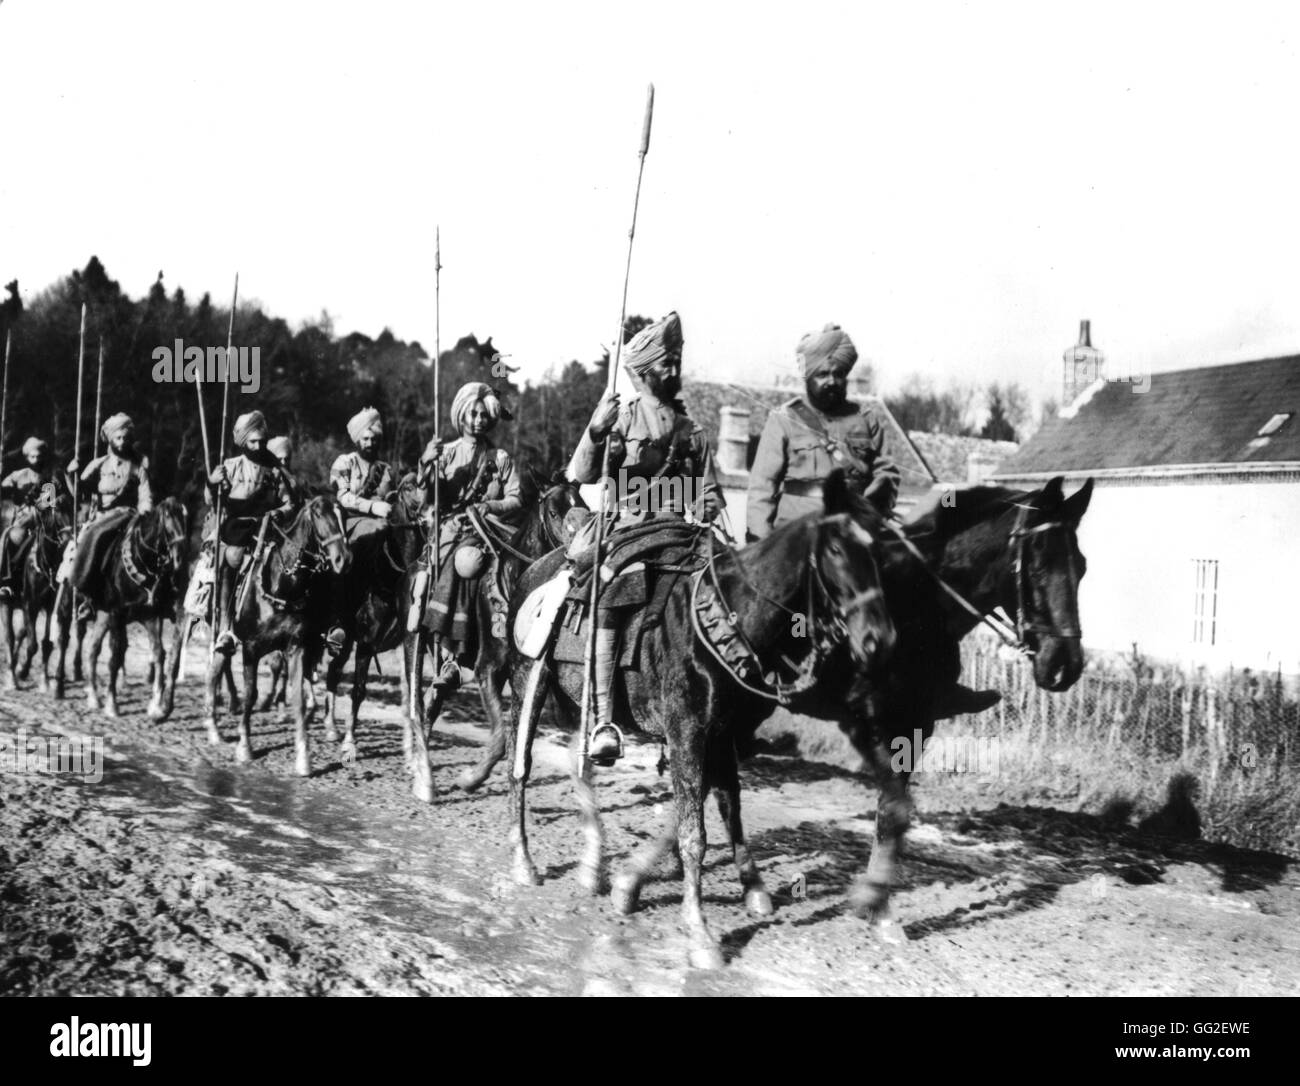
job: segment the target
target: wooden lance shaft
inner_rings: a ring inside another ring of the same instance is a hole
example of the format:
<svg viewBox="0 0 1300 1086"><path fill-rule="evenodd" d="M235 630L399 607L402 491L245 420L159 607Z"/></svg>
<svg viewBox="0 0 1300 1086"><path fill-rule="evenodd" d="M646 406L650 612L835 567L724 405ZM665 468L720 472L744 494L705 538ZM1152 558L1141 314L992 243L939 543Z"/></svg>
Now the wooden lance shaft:
<svg viewBox="0 0 1300 1086"><path fill-rule="evenodd" d="M94 417L93 446L93 456L97 457L99 453L102 395L105 354L102 336L99 341L97 387Z"/></svg>
<svg viewBox="0 0 1300 1086"><path fill-rule="evenodd" d="M213 593L213 619L209 644L209 666L215 650L216 633L221 621L221 588L224 556L221 537L223 488L218 484L214 508L216 536ZM238 271L235 277L229 321L225 365L223 372L223 391L221 427L219 435L219 465L224 463L225 443L229 397L230 356L233 345L233 326L237 304L239 278Z"/></svg>
<svg viewBox="0 0 1300 1086"><path fill-rule="evenodd" d="M595 532L591 591L589 603L587 641L585 648L584 687L582 705L579 774L586 772L595 696L595 648L603 541L610 486L610 435L605 436L600 481L601 497ZM654 100L654 86L649 84L639 155L639 164L625 270L625 274L616 346L608 377L607 388L609 395L616 392L626 314L631 262L643 172L650 141Z"/></svg>
<svg viewBox="0 0 1300 1086"><path fill-rule="evenodd" d="M8 379L11 348L11 330L6 328L3 377L3 386L0 392L0 474L2 474L6 430L7 408Z"/></svg>
<svg viewBox="0 0 1300 1086"><path fill-rule="evenodd" d="M84 355L87 306L84 301L81 308L78 362L78 382L74 436L74 461L79 465L72 481L73 503L73 540L78 539L79 529L78 519L81 482L80 478L83 468L79 461L84 377ZM76 590L74 585L71 596L72 610L72 622L76 622L77 607L78 603Z"/></svg>

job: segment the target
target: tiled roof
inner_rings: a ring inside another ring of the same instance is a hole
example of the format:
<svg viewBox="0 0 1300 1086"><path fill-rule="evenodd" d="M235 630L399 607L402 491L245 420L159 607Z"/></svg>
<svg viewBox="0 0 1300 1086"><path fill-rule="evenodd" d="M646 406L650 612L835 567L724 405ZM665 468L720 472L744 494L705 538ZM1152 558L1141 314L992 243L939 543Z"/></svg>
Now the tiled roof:
<svg viewBox="0 0 1300 1086"><path fill-rule="evenodd" d="M909 431L909 438L921 453L940 482L965 485L969 480L969 462L972 454L978 454L998 466L1018 450L1019 446L1016 442L996 441L982 438L920 431ZM996 471L994 466L989 473Z"/></svg>
<svg viewBox="0 0 1300 1086"><path fill-rule="evenodd" d="M1149 390L1140 393L1141 383L1122 381L1095 384L1065 413L1074 417L1052 417L997 473L1000 478L1012 478L1031 473L1115 470L1205 465L1251 465L1300 460L1300 355L1281 358L1152 374ZM1272 421L1276 428L1265 437L1259 434ZM1277 417L1291 415L1279 423Z"/></svg>

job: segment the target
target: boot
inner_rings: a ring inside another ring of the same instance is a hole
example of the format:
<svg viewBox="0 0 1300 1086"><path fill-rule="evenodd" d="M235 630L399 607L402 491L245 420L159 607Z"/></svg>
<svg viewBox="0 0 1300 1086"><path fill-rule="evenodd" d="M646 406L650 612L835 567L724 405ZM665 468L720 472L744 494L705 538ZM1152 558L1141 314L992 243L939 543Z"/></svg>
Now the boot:
<svg viewBox="0 0 1300 1086"><path fill-rule="evenodd" d="M977 691L958 683L954 683L938 695L934 708L934 719L940 719L982 712L997 704L1001 699L1001 693L994 690Z"/></svg>
<svg viewBox="0 0 1300 1086"><path fill-rule="evenodd" d="M438 673L432 681L431 685L446 693L453 692L461 686L461 674L459 665L455 655L445 649L440 649L441 661Z"/></svg>
<svg viewBox="0 0 1300 1086"><path fill-rule="evenodd" d="M213 646L214 651L223 655L233 655L237 647L237 641L233 631L233 626L235 606L236 578L227 563L223 562L216 575L220 578L221 600L221 612L218 618L219 631Z"/></svg>
<svg viewBox="0 0 1300 1086"><path fill-rule="evenodd" d="M593 763L605 767L611 766L623 754L621 730L612 722L612 690L617 650L617 630L598 628L596 634L594 661L595 666L594 685L595 717L599 724L593 730L588 743L588 755Z"/></svg>

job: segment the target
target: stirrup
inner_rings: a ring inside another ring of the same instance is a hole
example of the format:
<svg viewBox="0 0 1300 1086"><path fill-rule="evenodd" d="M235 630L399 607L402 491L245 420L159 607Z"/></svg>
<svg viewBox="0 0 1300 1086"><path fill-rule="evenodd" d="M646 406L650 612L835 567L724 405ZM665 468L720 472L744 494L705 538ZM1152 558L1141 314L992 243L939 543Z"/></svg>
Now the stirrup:
<svg viewBox="0 0 1300 1086"><path fill-rule="evenodd" d="M443 664L438 674L432 681L432 686L451 691L458 689L461 684L460 668L455 658L449 657Z"/></svg>
<svg viewBox="0 0 1300 1086"><path fill-rule="evenodd" d="M346 632L340 627L335 626L327 634L325 640L325 648L327 653L333 658L343 651L347 641Z"/></svg>
<svg viewBox="0 0 1300 1086"><path fill-rule="evenodd" d="M237 640L232 631L227 629L220 633L213 645L213 650L223 655L233 655L237 647Z"/></svg>
<svg viewBox="0 0 1300 1086"><path fill-rule="evenodd" d="M7 584L0 584L0 599L13 599L15 594L12 588Z"/></svg>
<svg viewBox="0 0 1300 1086"><path fill-rule="evenodd" d="M588 748L588 756L592 763L604 767L612 766L623 754L623 738L621 730L610 721L598 726L589 737Z"/></svg>

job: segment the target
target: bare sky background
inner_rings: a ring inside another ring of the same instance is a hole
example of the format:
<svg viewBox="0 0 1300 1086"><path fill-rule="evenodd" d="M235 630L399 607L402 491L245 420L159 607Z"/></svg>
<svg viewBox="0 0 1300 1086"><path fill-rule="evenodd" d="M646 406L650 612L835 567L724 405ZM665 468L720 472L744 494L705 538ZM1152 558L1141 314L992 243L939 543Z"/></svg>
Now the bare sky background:
<svg viewBox="0 0 1300 1086"><path fill-rule="evenodd" d="M1038 395L1059 390L1060 354L1089 316L1097 345L1130 372L1300 352L1299 7L1293 4L733 3L328 3L12 0L0 5L0 277L18 277L28 297L94 255L137 297L163 269L168 286L225 300L237 268L245 295L295 323L329 310L337 328L434 342L433 227L443 228L443 346L464 332L491 335L532 378L568 359L592 360L616 330L646 82L656 83L656 112L632 271L630 312L683 314L688 374L761 383L791 369L798 336L833 319L848 329L888 390L916 371L938 381L1018 379Z"/></svg>

